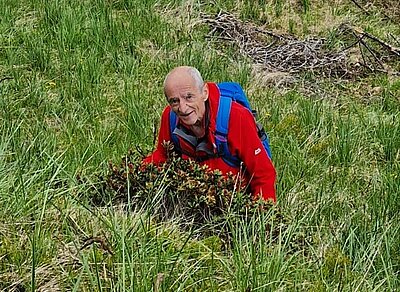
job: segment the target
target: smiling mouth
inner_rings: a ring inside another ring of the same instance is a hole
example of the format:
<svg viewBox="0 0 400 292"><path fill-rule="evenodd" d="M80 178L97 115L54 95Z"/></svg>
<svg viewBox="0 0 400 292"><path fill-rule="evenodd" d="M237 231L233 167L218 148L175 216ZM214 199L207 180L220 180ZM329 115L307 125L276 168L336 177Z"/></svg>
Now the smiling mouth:
<svg viewBox="0 0 400 292"><path fill-rule="evenodd" d="M185 117L186 117L190 115L190 114L194 111L190 112L186 114L181 114L178 116Z"/></svg>

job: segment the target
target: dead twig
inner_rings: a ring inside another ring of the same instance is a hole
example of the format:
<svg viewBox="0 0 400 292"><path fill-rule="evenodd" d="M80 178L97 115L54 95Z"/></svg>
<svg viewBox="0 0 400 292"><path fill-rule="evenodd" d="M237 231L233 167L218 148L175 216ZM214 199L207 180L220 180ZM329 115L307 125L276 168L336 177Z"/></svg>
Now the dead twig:
<svg viewBox="0 0 400 292"><path fill-rule="evenodd" d="M0 79L0 83L7 80L11 80L15 78L9 77L4 77Z"/></svg>
<svg viewBox="0 0 400 292"><path fill-rule="evenodd" d="M375 42L385 48L390 52L398 57L400 57L400 48L394 46L372 34L365 31L359 28L347 24L343 25L341 27L350 31L358 38L367 38ZM392 38L396 39L392 34Z"/></svg>
<svg viewBox="0 0 400 292"><path fill-rule="evenodd" d="M85 240L83 244L80 249L81 250L82 250L91 245L95 243L96 243L100 244L100 248L105 251L109 253L110 255L114 255L114 254L110 247L103 238L99 237L92 237L85 239Z"/></svg>
<svg viewBox="0 0 400 292"><path fill-rule="evenodd" d="M373 72L374 70L370 67L369 67L367 62L366 59L365 55L363 51L362 46L360 42L358 42L358 45L360 50L361 56L363 60L363 63L360 64L362 65L370 71Z"/></svg>
<svg viewBox="0 0 400 292"><path fill-rule="evenodd" d="M370 15L370 13L356 1L355 0L351 0L351 2L352 2L360 9L367 15Z"/></svg>
<svg viewBox="0 0 400 292"><path fill-rule="evenodd" d="M393 35L392 33L389 33L389 35L399 46L400 44L400 40L398 39L394 36Z"/></svg>
<svg viewBox="0 0 400 292"><path fill-rule="evenodd" d="M164 280L164 273L158 273L156 278L154 282L154 287L153 291L156 292L158 292L160 289L161 285Z"/></svg>
<svg viewBox="0 0 400 292"><path fill-rule="evenodd" d="M360 40L359 40L362 45L368 50L373 57L379 64L384 70L385 68L385 67L381 61L376 55L373 49L369 47L367 43L361 38Z"/></svg>
<svg viewBox="0 0 400 292"><path fill-rule="evenodd" d="M154 120L153 125L153 141L152 145L155 147L156 147L157 135L158 124L157 120Z"/></svg>
<svg viewBox="0 0 400 292"><path fill-rule="evenodd" d="M372 40L376 41L377 42L388 49L390 52L400 57L400 48L395 47L382 40L371 34L366 32L362 32L364 33L362 34Z"/></svg>

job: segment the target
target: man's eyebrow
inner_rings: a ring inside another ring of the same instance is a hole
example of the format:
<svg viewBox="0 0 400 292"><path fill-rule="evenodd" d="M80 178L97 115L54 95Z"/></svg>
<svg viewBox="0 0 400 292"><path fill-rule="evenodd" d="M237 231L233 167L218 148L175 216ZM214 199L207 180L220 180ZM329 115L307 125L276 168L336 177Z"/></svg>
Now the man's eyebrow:
<svg viewBox="0 0 400 292"><path fill-rule="evenodd" d="M188 93L186 93L184 97L185 98L196 96L192 93L190 92ZM166 95L167 100L175 100L180 98L178 97L174 97L176 96L171 97L167 97Z"/></svg>

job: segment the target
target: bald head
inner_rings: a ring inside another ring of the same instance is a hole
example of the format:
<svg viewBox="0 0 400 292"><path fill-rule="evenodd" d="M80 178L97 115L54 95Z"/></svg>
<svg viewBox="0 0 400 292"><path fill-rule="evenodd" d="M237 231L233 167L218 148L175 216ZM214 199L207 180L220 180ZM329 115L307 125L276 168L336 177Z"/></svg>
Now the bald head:
<svg viewBox="0 0 400 292"><path fill-rule="evenodd" d="M168 88L178 83L183 83L190 84L197 88L198 88L199 92L203 90L204 82L202 77L200 73L196 68L188 66L179 66L170 71L165 78L164 83L164 93L166 93L167 89Z"/></svg>

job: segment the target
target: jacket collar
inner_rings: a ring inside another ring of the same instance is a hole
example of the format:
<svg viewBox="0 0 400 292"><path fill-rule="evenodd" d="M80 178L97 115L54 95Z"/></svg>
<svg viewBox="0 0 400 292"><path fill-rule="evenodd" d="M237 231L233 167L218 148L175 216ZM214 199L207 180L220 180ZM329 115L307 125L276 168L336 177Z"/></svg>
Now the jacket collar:
<svg viewBox="0 0 400 292"><path fill-rule="evenodd" d="M215 142L216 120L216 116L218 111L220 92L218 88L216 83L210 82L208 82L209 95L208 99L209 109L209 118L208 137L209 141L211 141L215 146Z"/></svg>

